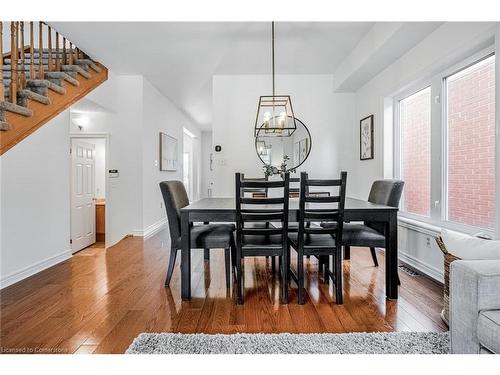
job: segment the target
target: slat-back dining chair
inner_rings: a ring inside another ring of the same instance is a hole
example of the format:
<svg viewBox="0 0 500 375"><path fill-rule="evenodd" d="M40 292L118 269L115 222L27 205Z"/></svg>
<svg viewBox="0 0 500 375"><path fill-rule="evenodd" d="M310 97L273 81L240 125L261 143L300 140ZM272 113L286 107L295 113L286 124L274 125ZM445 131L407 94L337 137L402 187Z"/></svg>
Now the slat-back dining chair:
<svg viewBox="0 0 500 375"><path fill-rule="evenodd" d="M168 220L171 242L171 248L167 274L165 284L168 287L170 283L175 265L177 253L181 248L181 232L180 209L190 204L185 187L181 181L164 181L159 183L163 198ZM226 287L230 289L231 275L231 250L235 251L235 243L233 233L235 229L235 224L206 224L202 225L194 225L190 227L191 248L196 249L200 248L205 249L218 249L223 248L225 251L225 261Z"/></svg>
<svg viewBox="0 0 500 375"><path fill-rule="evenodd" d="M343 230L343 238L345 259L350 259L350 246L363 247L369 247L375 267L379 266L376 253L376 248L385 248L385 229L383 223L365 221L364 223L345 223ZM399 180L386 179L388 180L377 180L373 182L368 199L369 202L394 207L398 207L403 190L404 182ZM332 223L321 223L321 227L331 227Z"/></svg>
<svg viewBox="0 0 500 375"><path fill-rule="evenodd" d="M288 231L289 199L289 174L285 173L285 178L280 181L265 181L245 180L240 173L235 173L236 190L236 257L237 303L241 305L244 301L244 258L259 256L278 256L282 260L280 269L281 279L281 299L283 303L288 303L288 245L287 237ZM270 198L246 197L242 196L242 191L247 188L270 189L282 189L282 194L277 194ZM252 225L256 223L267 223L271 221L281 222L281 228L276 228L265 225Z"/></svg>
<svg viewBox="0 0 500 375"><path fill-rule="evenodd" d="M342 230L343 226L347 172L341 172L341 179L309 179L306 172L301 172L301 181L299 211L299 228L297 233L289 233L290 244L297 252L297 268L298 300L299 304L305 304L304 277L304 256L313 255L320 258L330 255L333 272L327 262L327 276L331 278L335 286L337 304L343 304L342 267ZM307 189L313 186L331 187L338 189L338 195L333 194L329 196L310 196ZM320 221L334 224L334 227L307 227L307 223L312 221Z"/></svg>

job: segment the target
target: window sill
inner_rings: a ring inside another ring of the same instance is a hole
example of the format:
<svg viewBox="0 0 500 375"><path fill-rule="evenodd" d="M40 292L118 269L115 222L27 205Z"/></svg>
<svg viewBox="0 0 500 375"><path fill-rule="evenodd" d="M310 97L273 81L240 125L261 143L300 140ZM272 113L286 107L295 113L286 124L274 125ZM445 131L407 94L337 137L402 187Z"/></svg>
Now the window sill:
<svg viewBox="0 0 500 375"><path fill-rule="evenodd" d="M443 225L437 225L418 220L400 215L398 218L398 225L405 228L421 233L436 237L440 235L442 228L457 232L473 236L486 235L492 239L496 237L493 232L487 230L483 230L479 228L463 228L451 225L444 225L447 223L443 223Z"/></svg>
<svg viewBox="0 0 500 375"><path fill-rule="evenodd" d="M431 224L416 220L405 217L399 216L398 221L399 226L421 233L422 233L436 237L441 233L442 228Z"/></svg>

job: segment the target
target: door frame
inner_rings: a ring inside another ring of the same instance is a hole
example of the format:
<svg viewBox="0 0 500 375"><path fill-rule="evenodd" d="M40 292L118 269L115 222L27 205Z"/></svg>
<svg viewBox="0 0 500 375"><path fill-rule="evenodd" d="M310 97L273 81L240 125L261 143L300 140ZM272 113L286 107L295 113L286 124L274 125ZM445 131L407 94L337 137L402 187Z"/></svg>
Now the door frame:
<svg viewBox="0 0 500 375"><path fill-rule="evenodd" d="M96 139L96 138L105 140L105 179L106 199L105 221L106 233L109 226L109 218L111 217L109 214L109 208L107 204L108 198L111 194L109 187L109 181L107 173L109 166L109 155L110 133L70 133L70 149L71 151L72 143L72 139ZM73 176L71 161L71 154L69 154L70 183ZM69 195L70 209L69 221L71 229L71 189L70 187ZM109 236L105 235L105 248L109 247L108 246L108 240Z"/></svg>

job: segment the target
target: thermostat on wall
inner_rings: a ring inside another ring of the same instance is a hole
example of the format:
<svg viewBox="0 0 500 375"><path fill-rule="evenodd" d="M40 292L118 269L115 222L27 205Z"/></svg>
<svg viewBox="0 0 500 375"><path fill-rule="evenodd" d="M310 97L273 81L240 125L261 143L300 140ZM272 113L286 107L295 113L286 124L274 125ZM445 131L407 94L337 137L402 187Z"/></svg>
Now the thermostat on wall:
<svg viewBox="0 0 500 375"><path fill-rule="evenodd" d="M221 150L221 146L220 145L216 145L215 148L215 150L216 152L220 152Z"/></svg>

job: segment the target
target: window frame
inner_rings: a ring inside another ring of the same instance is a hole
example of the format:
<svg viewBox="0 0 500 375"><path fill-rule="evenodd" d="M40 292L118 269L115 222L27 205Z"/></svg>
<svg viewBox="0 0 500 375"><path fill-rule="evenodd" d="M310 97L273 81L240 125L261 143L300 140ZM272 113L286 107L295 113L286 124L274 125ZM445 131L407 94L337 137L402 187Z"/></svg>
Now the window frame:
<svg viewBox="0 0 500 375"><path fill-rule="evenodd" d="M431 144L431 152L432 150L432 84L431 80L423 80L417 85L412 86L410 89L403 91L394 98L394 121L397 125L394 130L394 148L396 157L394 159L394 170L395 178L403 179L402 168L402 158L403 154L401 145L402 141L402 136L400 120L400 106L402 101L420 92L429 88L431 89L430 95L431 99L430 101L431 109L431 132L430 136ZM430 212L429 216L426 216L401 210L401 212L404 212L405 216L414 220L421 221L429 221L432 217L432 205L430 205ZM402 208L405 197L405 191L404 188L400 202L400 208ZM430 188L432 197L432 159L431 162L431 184Z"/></svg>
<svg viewBox="0 0 500 375"><path fill-rule="evenodd" d="M450 229L465 233L474 234L481 233L494 237L494 229L488 229L454 222L447 219L448 209L447 205L448 179L448 136L446 82L447 78L477 63L495 55L494 45L489 46L450 66L429 78L421 80L393 96L394 154L393 162L394 172L394 178L401 178L401 146L400 101L428 87L431 88L431 172L430 217L411 213L403 210L404 195L400 202L400 217L422 222L436 226Z"/></svg>

